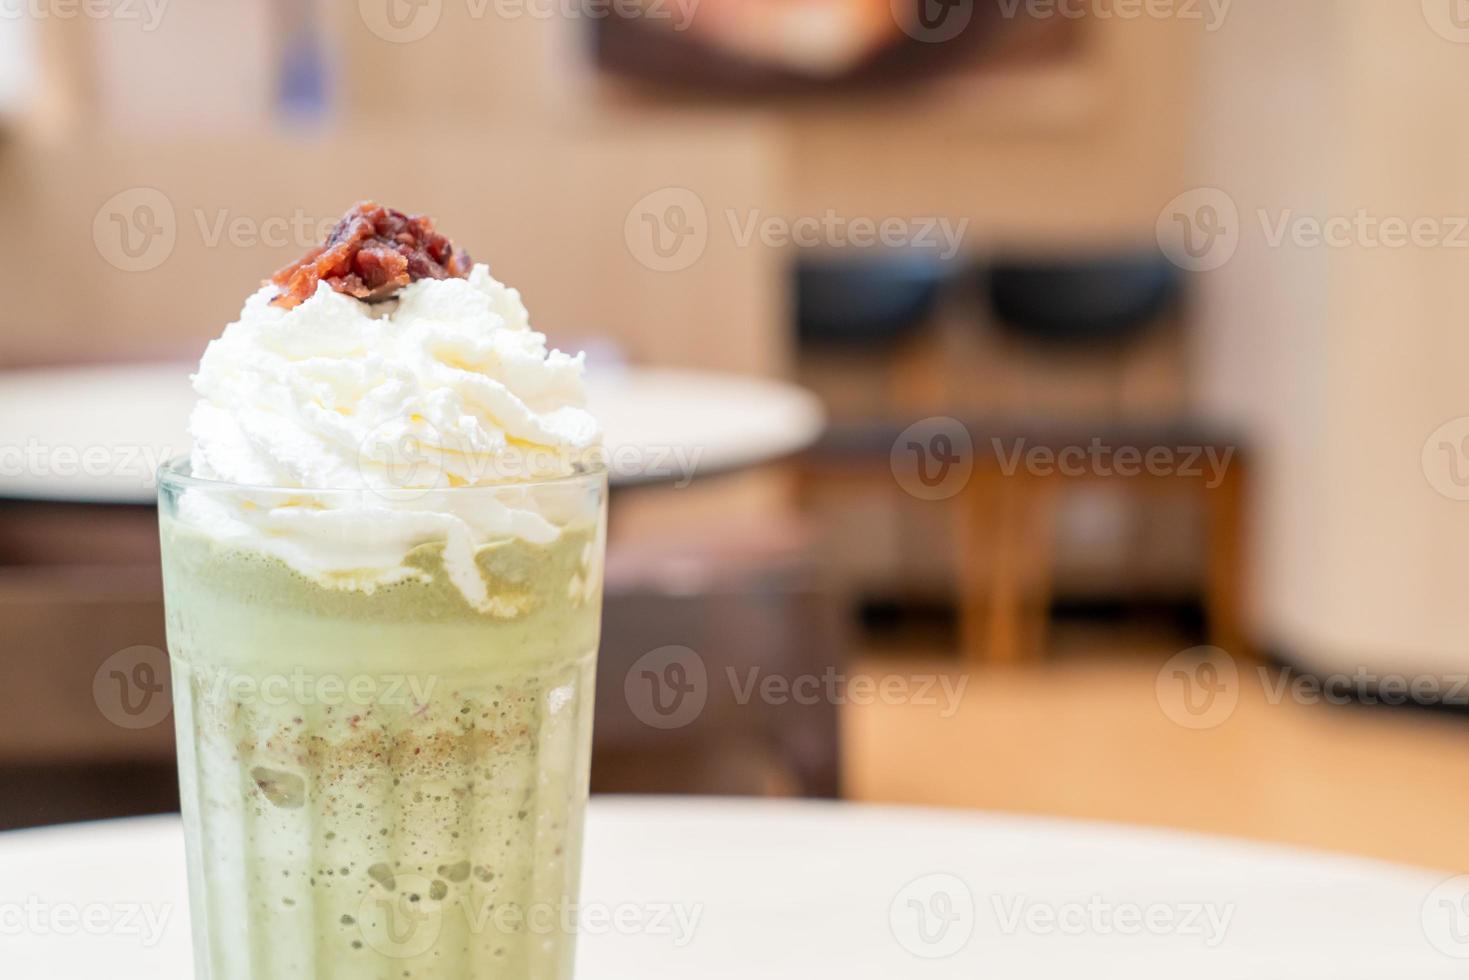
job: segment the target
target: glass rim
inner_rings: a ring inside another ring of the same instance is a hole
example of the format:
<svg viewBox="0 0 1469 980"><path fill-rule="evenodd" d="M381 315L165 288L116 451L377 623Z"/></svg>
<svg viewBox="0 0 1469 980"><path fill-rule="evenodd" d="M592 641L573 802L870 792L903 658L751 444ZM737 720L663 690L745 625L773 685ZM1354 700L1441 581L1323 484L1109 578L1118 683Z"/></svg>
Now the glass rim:
<svg viewBox="0 0 1469 980"><path fill-rule="evenodd" d="M502 493L548 487L563 487L581 483L607 485L610 471L604 461L596 460L582 472L536 480L509 480L499 483L485 483L454 487L374 487L368 486L346 487L290 487L260 484L252 484L198 477L192 474L192 456L184 454L172 458L161 464L157 472L157 485L160 492L166 487L185 489L193 488L218 492L245 492L262 494L359 495L366 493L385 495L445 496Z"/></svg>

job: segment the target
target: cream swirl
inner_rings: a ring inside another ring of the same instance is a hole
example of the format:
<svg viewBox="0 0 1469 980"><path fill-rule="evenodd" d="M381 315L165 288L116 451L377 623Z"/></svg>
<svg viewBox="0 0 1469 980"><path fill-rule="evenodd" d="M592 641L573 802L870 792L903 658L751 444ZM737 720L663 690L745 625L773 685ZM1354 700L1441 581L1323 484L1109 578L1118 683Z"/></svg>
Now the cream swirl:
<svg viewBox="0 0 1469 980"><path fill-rule="evenodd" d="M248 300L239 320L208 346L193 383L201 398L190 421L195 476L249 485L289 488L420 488L473 485L567 475L579 454L598 445L600 428L585 408L582 358L547 349L545 336L532 330L518 292L495 281L482 264L467 279L421 280L405 288L396 301L371 306L320 285L316 294L292 311L271 305L275 287L265 287Z"/></svg>
<svg viewBox="0 0 1469 980"><path fill-rule="evenodd" d="M291 311L271 304L276 288L267 286L248 299L240 318L209 344L193 381L200 398L190 419L193 476L264 490L240 489L224 506L218 493L186 495L180 515L229 543L257 548L334 587L364 588L424 573L404 564L408 551L427 543L442 543L445 569L473 605L489 609L490 598L473 562L478 547L511 536L542 544L555 538L564 515L546 515L532 492L513 507L485 494L447 508L441 489L506 484L572 475L600 446L600 428L585 406L582 357L547 349L545 336L533 330L518 292L497 282L481 264L466 279L422 280L405 287L394 301L368 305L321 284L313 296ZM284 506L278 489L303 490ZM314 495L311 490L364 491Z"/></svg>

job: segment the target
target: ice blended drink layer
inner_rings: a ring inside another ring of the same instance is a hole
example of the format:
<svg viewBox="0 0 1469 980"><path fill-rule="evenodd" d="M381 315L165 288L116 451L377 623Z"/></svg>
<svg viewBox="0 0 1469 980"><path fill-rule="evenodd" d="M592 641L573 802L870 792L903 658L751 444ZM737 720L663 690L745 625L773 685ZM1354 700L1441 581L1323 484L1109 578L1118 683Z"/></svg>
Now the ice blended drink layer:
<svg viewBox="0 0 1469 980"><path fill-rule="evenodd" d="M160 518L197 976L202 980L301 978L570 978L601 596L606 476L595 463L600 430L585 409L581 359L548 350L516 293L458 254L425 220L359 205L326 245L248 299L240 318L209 346L193 382L201 398L191 419L193 454L160 475Z"/></svg>

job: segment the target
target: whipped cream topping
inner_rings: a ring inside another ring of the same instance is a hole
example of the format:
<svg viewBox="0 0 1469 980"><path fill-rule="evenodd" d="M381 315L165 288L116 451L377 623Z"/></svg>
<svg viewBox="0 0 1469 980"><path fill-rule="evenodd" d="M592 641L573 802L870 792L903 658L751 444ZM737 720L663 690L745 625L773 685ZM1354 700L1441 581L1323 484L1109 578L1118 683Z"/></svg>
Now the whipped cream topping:
<svg viewBox="0 0 1469 980"><path fill-rule="evenodd" d="M404 563L409 551L426 543L442 543L445 569L473 606L489 610L493 603L473 561L478 547L511 536L538 543L553 541L568 518L554 494L464 495L449 506L444 489L521 483L573 475L595 456L601 429L586 408L582 358L547 349L545 336L533 330L518 292L501 284L480 264L467 279L419 280L388 302L367 304L321 285L313 296L291 311L271 304L277 289L269 285L248 299L240 318L209 344L193 382L200 399L190 419L193 476L243 485L237 492L187 492L180 504L180 517L227 543L254 547L335 588L367 588L426 574ZM312 495L311 490L355 490L361 493Z"/></svg>

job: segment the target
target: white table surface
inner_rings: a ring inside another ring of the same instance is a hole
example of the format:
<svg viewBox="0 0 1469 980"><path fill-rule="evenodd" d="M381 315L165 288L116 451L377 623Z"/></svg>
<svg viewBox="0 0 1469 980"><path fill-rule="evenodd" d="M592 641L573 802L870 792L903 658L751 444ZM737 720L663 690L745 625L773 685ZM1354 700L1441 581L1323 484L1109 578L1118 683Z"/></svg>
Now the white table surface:
<svg viewBox="0 0 1469 980"><path fill-rule="evenodd" d="M1469 966L1432 945L1443 874L1346 857L1159 831L1036 819L815 803L597 798L588 821L583 905L637 909L650 924L658 910L677 908L698 916L686 943L674 929L581 935L578 974L580 980L751 980L962 978L966 980L1071 980L1078 977L1138 980L1391 980L1465 977ZM17 980L125 980L188 977L190 962L181 830L175 818L155 818L0 834L0 975ZM1223 933L1184 929L1190 909L1204 907L1230 915ZM1173 916L1174 924L1152 935L1128 925L1127 907ZM915 904L948 914L949 932L929 931L930 946L917 934ZM127 909L147 911L164 926L151 944L141 914L122 927ZM64 908L117 928L65 926ZM1068 911L1088 905L1105 911L1080 922ZM17 906L41 909L17 930ZM1071 918L1068 926L1048 925L1047 909Z"/></svg>
<svg viewBox="0 0 1469 980"><path fill-rule="evenodd" d="M186 422L195 400L187 378L195 366L178 363L0 372L0 497L106 503L152 503L157 463L187 451ZM603 422L613 483L673 482L751 466L799 451L818 439L826 420L817 397L794 385L752 377L701 371L610 368L589 383L590 407Z"/></svg>

